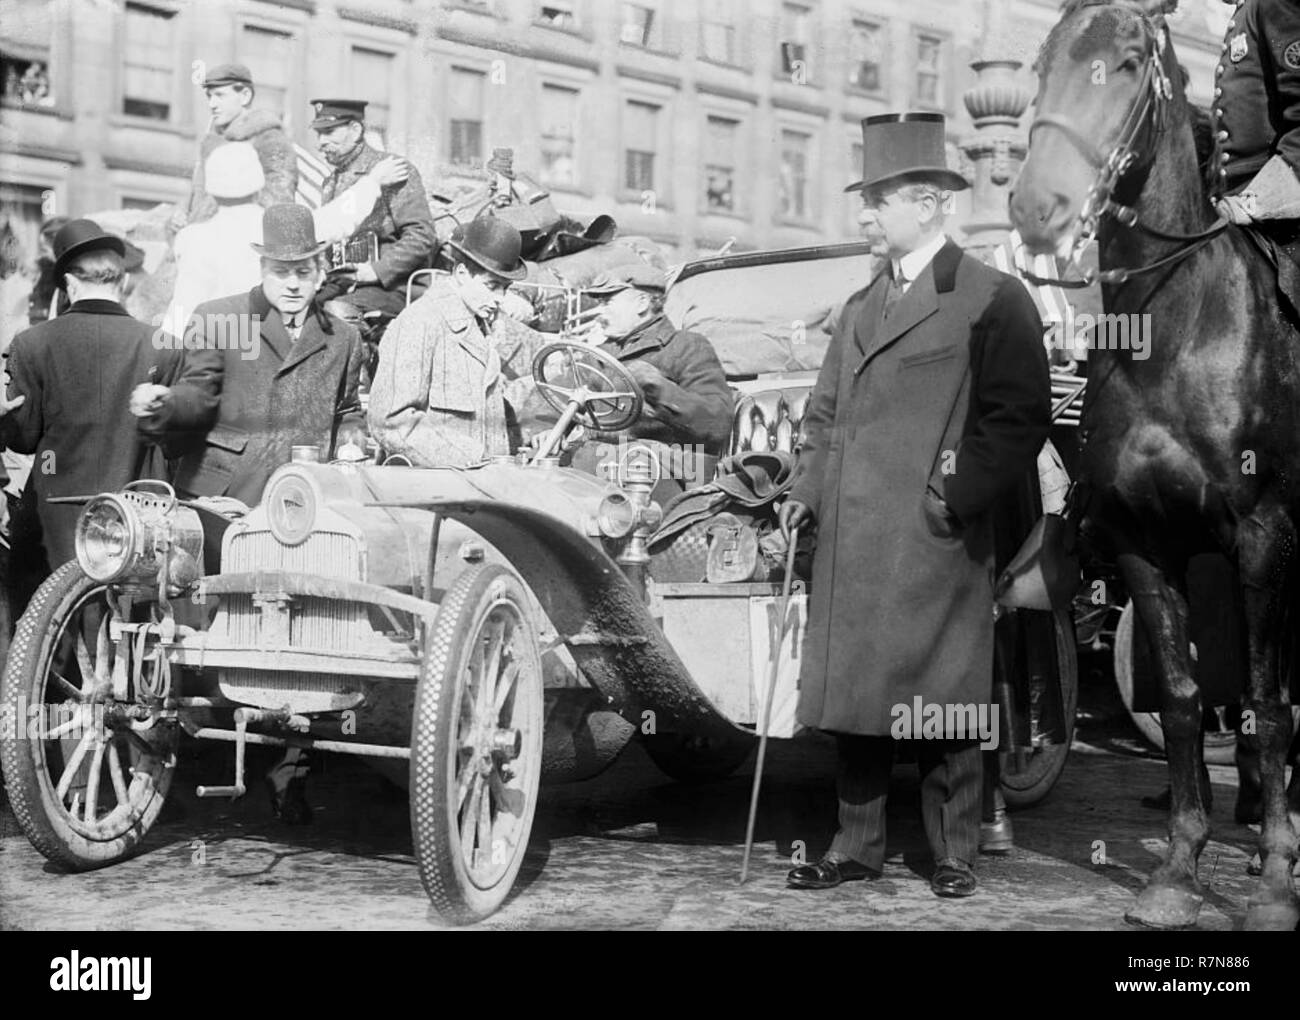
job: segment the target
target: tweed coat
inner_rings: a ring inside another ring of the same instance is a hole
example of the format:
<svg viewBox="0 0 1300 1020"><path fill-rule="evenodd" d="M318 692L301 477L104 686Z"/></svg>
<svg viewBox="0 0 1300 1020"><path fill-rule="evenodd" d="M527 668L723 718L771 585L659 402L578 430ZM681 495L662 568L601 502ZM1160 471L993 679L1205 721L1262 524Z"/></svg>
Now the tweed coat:
<svg viewBox="0 0 1300 1020"><path fill-rule="evenodd" d="M33 486L49 566L54 569L75 557L74 532L81 505L46 503L49 497L96 494L117 489L138 478L165 478L165 465L151 448L139 440L129 406L130 392L141 383L171 384L179 369L181 357L154 328L129 316L120 303L104 300L83 300L72 305L68 312L20 333L12 343L8 357L9 396L25 395L26 402L0 419L0 446L35 457L29 483Z"/></svg>
<svg viewBox="0 0 1300 1020"><path fill-rule="evenodd" d="M994 548L991 509L1032 468L1048 432L1051 387L1039 315L1021 283L965 254L949 240L882 323L887 273L849 299L825 358L806 415L807 438L799 457L791 497L808 504L818 525L807 632L803 647L798 718L804 725L842 733L889 736L893 707L921 696L927 704L988 705L992 689Z"/></svg>
<svg viewBox="0 0 1300 1020"><path fill-rule="evenodd" d="M486 332L447 277L436 277L426 293L399 314L386 331L370 396L368 415L371 433L386 453L407 456L416 466L441 467L463 466L512 451L507 402L516 410L531 392L531 365L533 356L544 344L544 336L500 312Z"/></svg>
<svg viewBox="0 0 1300 1020"><path fill-rule="evenodd" d="M364 428L357 389L363 352L357 329L315 307L309 310L297 341L292 341L278 312L270 305L260 285L245 293L205 303L195 310L193 324L204 328L186 332L183 368L158 414L139 420L142 434L162 443L170 456L178 459L174 482L179 492L194 496L230 496L255 506L271 473L290 460L293 445L317 445L323 459L330 459L343 431ZM241 322L258 323L257 341L244 348L220 340L218 329L234 329Z"/></svg>

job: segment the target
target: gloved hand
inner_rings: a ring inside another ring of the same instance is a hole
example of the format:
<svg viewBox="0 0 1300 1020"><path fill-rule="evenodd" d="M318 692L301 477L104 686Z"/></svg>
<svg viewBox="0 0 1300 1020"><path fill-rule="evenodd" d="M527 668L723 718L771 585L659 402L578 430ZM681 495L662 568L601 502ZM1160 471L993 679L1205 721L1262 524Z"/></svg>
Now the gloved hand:
<svg viewBox="0 0 1300 1020"><path fill-rule="evenodd" d="M782 534L789 542L791 530L797 528L802 531L814 523L814 518L810 507L801 501L792 498L785 501L778 510L778 523Z"/></svg>
<svg viewBox="0 0 1300 1020"><path fill-rule="evenodd" d="M1216 202L1216 210L1223 218L1236 225L1245 225L1255 221L1256 217L1256 207L1253 194L1248 193L1227 196Z"/></svg>

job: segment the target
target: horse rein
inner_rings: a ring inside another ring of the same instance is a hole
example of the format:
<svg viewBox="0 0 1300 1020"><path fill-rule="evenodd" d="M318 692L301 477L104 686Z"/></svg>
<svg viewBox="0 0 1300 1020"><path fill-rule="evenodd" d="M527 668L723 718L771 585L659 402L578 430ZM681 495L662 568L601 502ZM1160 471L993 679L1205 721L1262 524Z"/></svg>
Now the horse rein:
<svg viewBox="0 0 1300 1020"><path fill-rule="evenodd" d="M1034 285L1078 289L1097 283L1119 285L1138 275L1150 273L1183 260L1223 232L1229 224L1221 216L1205 231L1188 234L1166 232L1142 222L1135 208L1114 201L1112 195L1120 180L1139 163L1138 136L1146 130L1157 137L1163 129L1167 110L1166 103L1173 98L1173 86L1163 66L1164 36L1145 15L1141 15L1147 51L1139 90L1126 115L1118 141L1106 156L1064 116L1045 115L1035 118L1028 131L1031 146L1035 130L1047 126L1063 133L1097 172L1075 221L1080 225L1070 257L1075 263L1085 247L1095 239L1102 219L1108 215L1123 227L1137 230L1154 238L1184 245L1167 256L1143 266L1084 273L1081 280L1042 278L1025 268L1020 275ZM1114 6L1105 0L1096 0L1085 6Z"/></svg>

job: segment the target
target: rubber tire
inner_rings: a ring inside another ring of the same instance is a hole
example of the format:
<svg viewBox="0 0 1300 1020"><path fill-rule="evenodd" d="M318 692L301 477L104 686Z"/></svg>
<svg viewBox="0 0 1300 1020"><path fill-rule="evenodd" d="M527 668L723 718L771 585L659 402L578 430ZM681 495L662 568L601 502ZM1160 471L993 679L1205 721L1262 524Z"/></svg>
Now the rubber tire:
<svg viewBox="0 0 1300 1020"><path fill-rule="evenodd" d="M1159 751L1165 752L1165 741L1159 713L1135 712L1132 708L1134 697L1134 646L1136 611L1130 600L1124 605L1116 630L1113 655L1113 672L1120 697L1135 726L1143 737ZM1205 733L1203 759L1208 764L1230 765L1235 763L1236 733L1216 733Z"/></svg>
<svg viewBox="0 0 1300 1020"><path fill-rule="evenodd" d="M541 653L527 589L515 573L501 564L477 563L460 574L441 603L429 635L412 715L410 774L410 814L413 843L421 880L436 912L450 924L474 924L495 912L508 897L525 855L536 807L542 762L543 710ZM519 759L528 771L525 810L510 863L501 878L489 889L478 888L468 876L460 851L455 798L457 728L464 685L460 682L481 616L500 595L515 605L523 632L524 655L531 657L531 681L536 685L533 717L520 722L524 745Z"/></svg>
<svg viewBox="0 0 1300 1020"><path fill-rule="evenodd" d="M127 831L113 840L93 841L69 826L43 763L44 751L33 751L40 742L27 739L8 739L8 735L25 731L25 719L19 719L19 698L29 705L39 701L37 669L52 652L51 637L60 631L67 615L89 592L106 587L86 576L74 561L61 566L36 590L17 626L0 686L0 754L11 809L34 847L48 859L69 870L85 871L117 863L135 854L164 806L175 768L165 766L145 808Z"/></svg>
<svg viewBox="0 0 1300 1020"><path fill-rule="evenodd" d="M1031 806L1046 798L1059 778L1069 755L1074 733L1079 691L1079 672L1072 613L1071 609L1058 609L1053 611L1066 734L1063 742L1033 753L1029 760L1029 766L1024 773L1013 773L1004 755L1001 770L1001 788L1008 807L1019 809Z"/></svg>
<svg viewBox="0 0 1300 1020"><path fill-rule="evenodd" d="M647 753L657 768L670 778L686 784L695 785L723 780L733 774L753 753L759 742L751 735L745 735L738 732L735 737L721 741L702 740L687 734L671 733L644 735L640 738Z"/></svg>

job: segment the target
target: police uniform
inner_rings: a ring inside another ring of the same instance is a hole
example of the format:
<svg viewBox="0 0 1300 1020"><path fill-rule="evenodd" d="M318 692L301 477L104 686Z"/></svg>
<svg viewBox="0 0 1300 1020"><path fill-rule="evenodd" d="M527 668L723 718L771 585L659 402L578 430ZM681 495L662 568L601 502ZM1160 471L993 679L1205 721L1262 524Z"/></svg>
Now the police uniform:
<svg viewBox="0 0 1300 1020"><path fill-rule="evenodd" d="M345 299L362 310L381 309L394 316L405 308L405 288L412 271L429 266L435 243L433 221L424 185L416 168L409 165L409 176L403 184L383 187L379 200L356 232L344 245L352 253L343 260L352 263L368 261L375 271L379 284L359 285ZM341 166L335 166L322 187L322 204L328 203L354 185L386 156L362 141ZM313 129L326 130L351 121L363 122L366 102L347 100L313 100L316 116L311 125Z"/></svg>
<svg viewBox="0 0 1300 1020"><path fill-rule="evenodd" d="M1242 196L1253 219L1290 219L1300 216L1300 78L1300 0L1235 0L1235 10L1226 29L1216 76L1213 107L1218 183L1224 194Z"/></svg>

